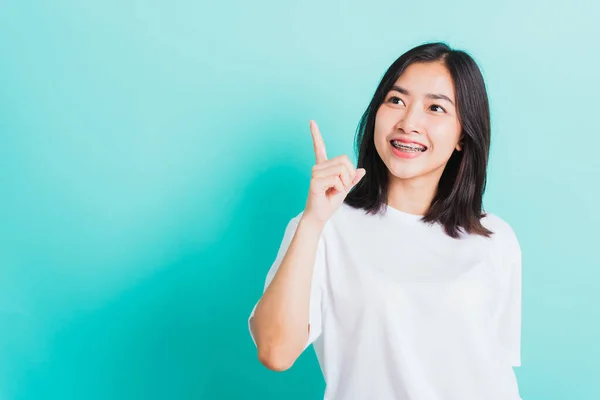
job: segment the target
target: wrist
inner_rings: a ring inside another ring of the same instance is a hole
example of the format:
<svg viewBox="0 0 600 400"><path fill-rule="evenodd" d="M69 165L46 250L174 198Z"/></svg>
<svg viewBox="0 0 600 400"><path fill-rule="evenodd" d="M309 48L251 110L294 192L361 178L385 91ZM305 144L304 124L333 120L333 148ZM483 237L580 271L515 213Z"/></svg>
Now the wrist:
<svg viewBox="0 0 600 400"><path fill-rule="evenodd" d="M302 226L303 228L320 234L324 227L326 223L325 221L322 221L310 215L305 214L304 213L299 222L299 227Z"/></svg>

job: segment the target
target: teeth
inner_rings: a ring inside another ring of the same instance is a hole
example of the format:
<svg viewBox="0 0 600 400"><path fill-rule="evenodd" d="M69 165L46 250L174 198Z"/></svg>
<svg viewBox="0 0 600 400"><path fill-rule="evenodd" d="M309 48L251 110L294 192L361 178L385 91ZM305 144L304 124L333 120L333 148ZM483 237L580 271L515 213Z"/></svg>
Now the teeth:
<svg viewBox="0 0 600 400"><path fill-rule="evenodd" d="M393 140L392 143L393 146L399 149L411 151L417 151L424 152L426 148L422 146L415 144L408 144Z"/></svg>

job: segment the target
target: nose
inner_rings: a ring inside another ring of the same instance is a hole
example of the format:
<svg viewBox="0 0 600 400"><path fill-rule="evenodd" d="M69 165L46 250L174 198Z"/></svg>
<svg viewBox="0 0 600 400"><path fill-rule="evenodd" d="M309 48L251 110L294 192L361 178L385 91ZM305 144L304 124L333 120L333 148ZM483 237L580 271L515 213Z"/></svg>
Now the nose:
<svg viewBox="0 0 600 400"><path fill-rule="evenodd" d="M413 133L413 132L418 134L422 133L421 120L422 116L416 107L412 106L407 108L405 113L401 115L397 124L396 128L401 130L408 134Z"/></svg>

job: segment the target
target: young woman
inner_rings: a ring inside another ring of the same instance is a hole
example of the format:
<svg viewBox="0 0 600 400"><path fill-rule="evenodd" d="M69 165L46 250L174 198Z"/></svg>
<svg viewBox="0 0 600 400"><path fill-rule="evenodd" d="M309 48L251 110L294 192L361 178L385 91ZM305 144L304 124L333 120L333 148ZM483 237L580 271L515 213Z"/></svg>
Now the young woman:
<svg viewBox="0 0 600 400"><path fill-rule="evenodd" d="M356 138L358 157L357 169L345 155L328 159L321 134L314 121L310 121L316 159L305 209L289 222L276 258L266 278L265 291L250 315L249 326L261 362L272 370L286 370L309 345L313 343L326 381L325 400L365 399L440 400L520 400L517 381L512 366L520 366L521 293L521 250L513 229L502 218L481 210L490 142L490 113L484 81L475 61L465 52L452 49L440 42L417 46L398 58L386 72L360 122Z"/></svg>

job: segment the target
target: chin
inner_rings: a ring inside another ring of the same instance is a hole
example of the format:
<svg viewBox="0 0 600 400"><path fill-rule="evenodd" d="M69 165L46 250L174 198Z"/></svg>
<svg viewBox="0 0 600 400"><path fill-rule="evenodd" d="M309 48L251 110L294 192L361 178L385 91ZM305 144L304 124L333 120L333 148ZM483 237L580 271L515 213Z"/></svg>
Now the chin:
<svg viewBox="0 0 600 400"><path fill-rule="evenodd" d="M392 165L388 165L388 170L391 177L402 179L409 179L417 177L424 174L425 172L423 169L415 165L410 166L408 165L400 165L393 163Z"/></svg>
<svg viewBox="0 0 600 400"><path fill-rule="evenodd" d="M405 163L394 159L390 164L387 165L390 176L396 178L405 180L428 176L432 175L436 175L444 169L444 165L440 166L431 165L428 163L413 163Z"/></svg>
<svg viewBox="0 0 600 400"><path fill-rule="evenodd" d="M390 174L392 178L395 178L405 180L416 178L424 174L422 173L421 173L413 171L406 171L390 170Z"/></svg>

